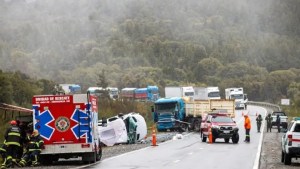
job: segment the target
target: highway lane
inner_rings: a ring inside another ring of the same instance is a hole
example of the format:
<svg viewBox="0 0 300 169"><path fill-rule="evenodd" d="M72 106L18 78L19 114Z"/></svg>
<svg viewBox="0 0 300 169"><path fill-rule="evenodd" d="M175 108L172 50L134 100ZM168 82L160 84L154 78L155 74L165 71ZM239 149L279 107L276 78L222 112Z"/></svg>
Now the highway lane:
<svg viewBox="0 0 300 169"><path fill-rule="evenodd" d="M240 139L239 144L225 143L223 139L217 139L215 144L210 144L201 142L200 135L199 133L192 133L187 135L182 139L169 141L161 144L155 147L150 147L103 160L91 166L87 166L87 168L97 168L120 169L126 169L153 168L179 169L183 168L188 169L202 168L227 169L227 168L234 169L249 169L256 168L258 165L259 146L262 138L262 133L257 133L255 117L256 119L256 113L260 113L265 117L265 109L253 106L248 106L248 110L251 121L252 127L250 134L251 138L251 143L244 143L245 133L244 126L243 128L244 119L242 115L243 110L236 111L236 116L235 120L240 128L239 135L240 133Z"/></svg>

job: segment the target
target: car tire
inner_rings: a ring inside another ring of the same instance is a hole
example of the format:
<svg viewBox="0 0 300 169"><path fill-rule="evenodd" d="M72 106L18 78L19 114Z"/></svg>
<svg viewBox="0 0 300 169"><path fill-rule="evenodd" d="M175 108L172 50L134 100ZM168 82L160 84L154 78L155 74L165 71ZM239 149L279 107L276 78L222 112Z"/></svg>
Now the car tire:
<svg viewBox="0 0 300 169"><path fill-rule="evenodd" d="M289 154L285 153L284 156L284 164L286 165L290 165L291 163L291 156Z"/></svg>
<svg viewBox="0 0 300 169"><path fill-rule="evenodd" d="M285 155L283 151L282 150L281 156L281 160L282 164L284 161L284 157Z"/></svg>
<svg viewBox="0 0 300 169"><path fill-rule="evenodd" d="M229 143L229 140L231 139L228 138L223 139L225 140L225 143Z"/></svg>
<svg viewBox="0 0 300 169"><path fill-rule="evenodd" d="M232 141L235 145L236 144L239 142L239 134L236 134L232 136Z"/></svg>

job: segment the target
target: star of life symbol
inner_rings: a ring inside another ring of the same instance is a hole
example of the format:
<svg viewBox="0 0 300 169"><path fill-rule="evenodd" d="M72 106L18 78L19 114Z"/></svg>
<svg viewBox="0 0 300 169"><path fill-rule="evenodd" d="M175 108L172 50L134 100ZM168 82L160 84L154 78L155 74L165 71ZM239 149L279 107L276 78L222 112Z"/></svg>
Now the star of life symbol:
<svg viewBox="0 0 300 169"><path fill-rule="evenodd" d="M70 122L69 119L63 116L61 116L55 120L55 126L58 131L63 132L67 131L68 130L70 126Z"/></svg>
<svg viewBox="0 0 300 169"><path fill-rule="evenodd" d="M54 117L53 117L51 112L48 110L46 110L42 112L39 111L40 106L38 105L33 105L33 110L35 118L35 122L36 121L34 125L35 126L34 128L39 130L40 135L47 140L50 140L53 134L55 129L54 128L50 126L50 123L54 121Z"/></svg>

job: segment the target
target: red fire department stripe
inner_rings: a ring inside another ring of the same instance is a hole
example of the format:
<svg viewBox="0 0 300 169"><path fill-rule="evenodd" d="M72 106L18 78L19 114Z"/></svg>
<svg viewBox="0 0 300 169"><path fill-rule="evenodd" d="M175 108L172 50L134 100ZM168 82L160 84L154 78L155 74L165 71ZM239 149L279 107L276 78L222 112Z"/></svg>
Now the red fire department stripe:
<svg viewBox="0 0 300 169"><path fill-rule="evenodd" d="M300 139L292 139L293 142L300 142Z"/></svg>

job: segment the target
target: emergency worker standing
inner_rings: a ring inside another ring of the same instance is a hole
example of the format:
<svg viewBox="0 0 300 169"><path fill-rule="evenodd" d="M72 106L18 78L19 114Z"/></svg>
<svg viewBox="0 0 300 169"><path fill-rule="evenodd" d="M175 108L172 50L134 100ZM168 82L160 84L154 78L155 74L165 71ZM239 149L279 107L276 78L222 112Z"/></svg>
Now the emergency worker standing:
<svg viewBox="0 0 300 169"><path fill-rule="evenodd" d="M251 124L250 117L249 119L247 112L244 116L245 119L244 123L244 127L246 132L246 136L244 142L249 143L250 143L250 134Z"/></svg>
<svg viewBox="0 0 300 169"><path fill-rule="evenodd" d="M41 149L44 143L44 142L38 131L39 130L34 130L31 135L29 139L29 140L26 153L23 156L23 157L19 163L22 167L29 165L31 161L31 166L35 166L39 165L38 161L38 157L41 152Z"/></svg>
<svg viewBox="0 0 300 169"><path fill-rule="evenodd" d="M260 113L256 119L257 127L257 131L260 132L261 124L262 124L262 120L263 120L261 115Z"/></svg>
<svg viewBox="0 0 300 169"><path fill-rule="evenodd" d="M272 123L272 118L271 114L268 114L265 119L267 122L267 132L270 131L271 133Z"/></svg>
<svg viewBox="0 0 300 169"><path fill-rule="evenodd" d="M280 126L281 120L280 122L280 117L281 116L277 115L276 120L277 130L278 128L278 133L280 133Z"/></svg>
<svg viewBox="0 0 300 169"><path fill-rule="evenodd" d="M20 129L17 125L17 122L14 120L10 121L11 127L7 129L4 136L5 138L5 142L7 154L6 160L4 160L3 165L2 163L1 168L6 168L15 167L12 165L16 164L16 165L18 164L16 159L20 148L21 136Z"/></svg>

